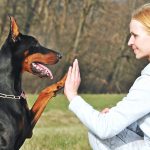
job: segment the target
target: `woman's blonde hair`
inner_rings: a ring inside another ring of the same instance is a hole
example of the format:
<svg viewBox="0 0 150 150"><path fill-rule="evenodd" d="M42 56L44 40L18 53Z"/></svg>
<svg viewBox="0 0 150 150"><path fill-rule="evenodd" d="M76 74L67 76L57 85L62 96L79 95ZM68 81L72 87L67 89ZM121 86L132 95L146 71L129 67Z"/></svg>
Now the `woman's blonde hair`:
<svg viewBox="0 0 150 150"><path fill-rule="evenodd" d="M138 21L143 24L146 30L146 31L150 33L150 3L143 5L137 9L132 13L132 19L134 19Z"/></svg>

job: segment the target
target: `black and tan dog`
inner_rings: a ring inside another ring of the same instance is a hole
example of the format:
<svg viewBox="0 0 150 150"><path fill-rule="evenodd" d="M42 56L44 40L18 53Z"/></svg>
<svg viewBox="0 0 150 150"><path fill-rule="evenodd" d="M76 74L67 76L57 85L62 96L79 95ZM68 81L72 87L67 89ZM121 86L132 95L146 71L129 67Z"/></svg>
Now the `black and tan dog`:
<svg viewBox="0 0 150 150"><path fill-rule="evenodd" d="M30 138L32 135L32 130L44 109L50 98L54 96L56 92L64 86L66 76L58 82L45 89L40 93L38 98L33 106L30 111L23 93L21 80L22 73L25 71L29 72L40 77L48 77L53 78L51 71L44 65L48 64L52 65L58 62L61 57L59 53L41 46L37 40L37 39L31 36L21 34L14 18L10 16L10 32L5 42L0 51L0 150L17 150L21 147L24 142L26 138Z"/></svg>

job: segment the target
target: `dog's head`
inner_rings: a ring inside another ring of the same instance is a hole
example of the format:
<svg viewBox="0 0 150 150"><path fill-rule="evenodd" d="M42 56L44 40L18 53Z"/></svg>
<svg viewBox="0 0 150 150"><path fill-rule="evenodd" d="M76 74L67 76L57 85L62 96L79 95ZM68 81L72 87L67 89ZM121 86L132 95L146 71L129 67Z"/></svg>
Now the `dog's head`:
<svg viewBox="0 0 150 150"><path fill-rule="evenodd" d="M16 67L20 68L20 70L29 72L40 77L49 77L52 79L53 77L52 72L45 66L48 64L52 65L57 63L61 57L61 54L53 50L45 48L46 47L41 46L37 39L31 36L21 34L19 30L19 28L14 18L12 17L10 17L10 32L7 40L11 46L11 49L13 57L14 58L12 64L15 64Z"/></svg>

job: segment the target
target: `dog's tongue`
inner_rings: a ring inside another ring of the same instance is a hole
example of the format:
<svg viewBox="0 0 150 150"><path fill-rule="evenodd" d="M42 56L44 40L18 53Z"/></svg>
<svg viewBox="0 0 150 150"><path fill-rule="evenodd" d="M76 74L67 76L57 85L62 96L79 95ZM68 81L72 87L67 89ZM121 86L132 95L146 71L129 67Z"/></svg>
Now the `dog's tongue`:
<svg viewBox="0 0 150 150"><path fill-rule="evenodd" d="M40 72L39 76L42 77L51 77L49 78L53 79L53 76L51 71L45 66L39 63L32 63L32 66L36 69L39 74Z"/></svg>

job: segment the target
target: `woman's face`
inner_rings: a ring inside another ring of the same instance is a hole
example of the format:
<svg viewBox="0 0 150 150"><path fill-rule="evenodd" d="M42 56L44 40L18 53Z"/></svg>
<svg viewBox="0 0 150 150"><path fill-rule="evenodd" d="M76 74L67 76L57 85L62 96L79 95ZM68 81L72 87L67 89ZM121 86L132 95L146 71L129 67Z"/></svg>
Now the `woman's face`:
<svg viewBox="0 0 150 150"><path fill-rule="evenodd" d="M143 25L138 21L133 19L132 21L131 19L130 26L130 34L131 34L130 38L128 42L128 46L129 46L133 49L133 53L134 52L137 59L146 58L149 60L150 60L150 34L148 34L148 33L145 29Z"/></svg>

